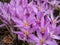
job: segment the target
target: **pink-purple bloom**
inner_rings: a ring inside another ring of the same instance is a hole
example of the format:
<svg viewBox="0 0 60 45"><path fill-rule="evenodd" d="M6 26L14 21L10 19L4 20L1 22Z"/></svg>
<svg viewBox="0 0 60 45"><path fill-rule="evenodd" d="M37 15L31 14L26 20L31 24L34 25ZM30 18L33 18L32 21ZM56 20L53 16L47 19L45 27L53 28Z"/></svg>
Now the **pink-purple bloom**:
<svg viewBox="0 0 60 45"><path fill-rule="evenodd" d="M28 3L28 0L11 0L10 3L4 3L4 5L1 1L0 4L0 20L4 23L0 25L0 27L7 26L8 25L11 29L11 27L14 28L18 28L14 30L11 30L11 32L18 35L18 39L23 41L27 41L29 43L34 43L36 45L58 45L56 41L55 40L55 39L60 40L60 25L57 26L57 23L60 23L60 20L57 19L60 18L59 16L55 17L54 16L53 12L55 8L55 6L59 6L60 2L59 4L59 1L53 0L48 1L50 0L34 0L36 1L32 0L32 1ZM15 31L16 30L18 31Z"/></svg>

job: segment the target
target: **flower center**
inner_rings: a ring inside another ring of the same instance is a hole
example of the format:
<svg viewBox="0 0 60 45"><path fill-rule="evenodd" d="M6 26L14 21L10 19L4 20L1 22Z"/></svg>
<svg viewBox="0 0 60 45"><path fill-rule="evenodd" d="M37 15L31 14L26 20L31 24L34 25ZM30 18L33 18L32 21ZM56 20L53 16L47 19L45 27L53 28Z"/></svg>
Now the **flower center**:
<svg viewBox="0 0 60 45"><path fill-rule="evenodd" d="M40 21L37 16L37 21L39 22Z"/></svg>
<svg viewBox="0 0 60 45"><path fill-rule="evenodd" d="M30 35L29 34L28 30L26 30L25 33L26 36Z"/></svg>
<svg viewBox="0 0 60 45"><path fill-rule="evenodd" d="M44 33L45 31L45 29L43 28L41 28L41 32Z"/></svg>
<svg viewBox="0 0 60 45"><path fill-rule="evenodd" d="M28 26L28 22L26 20L24 23L25 28L26 27Z"/></svg>
<svg viewBox="0 0 60 45"><path fill-rule="evenodd" d="M38 10L41 10L42 9L41 6L38 6Z"/></svg>
<svg viewBox="0 0 60 45"><path fill-rule="evenodd" d="M40 43L42 44L46 41L44 39L40 39Z"/></svg>
<svg viewBox="0 0 60 45"><path fill-rule="evenodd" d="M52 21L53 23L56 22L56 19L53 19Z"/></svg>
<svg viewBox="0 0 60 45"><path fill-rule="evenodd" d="M36 21L38 23L41 21L37 18Z"/></svg>

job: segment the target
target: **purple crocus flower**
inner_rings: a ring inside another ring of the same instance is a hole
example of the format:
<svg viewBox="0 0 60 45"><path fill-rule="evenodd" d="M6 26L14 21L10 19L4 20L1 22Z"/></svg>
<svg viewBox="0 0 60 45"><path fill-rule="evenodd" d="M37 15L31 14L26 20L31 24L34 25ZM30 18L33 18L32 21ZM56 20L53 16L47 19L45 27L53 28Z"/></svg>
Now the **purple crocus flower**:
<svg viewBox="0 0 60 45"><path fill-rule="evenodd" d="M60 40L60 34L59 36L60 32L60 30L59 32L60 28L59 28L60 26L55 27L57 28L53 28L51 25L50 29L48 26L47 30L48 28L48 33L49 33L51 38L55 39Z"/></svg>
<svg viewBox="0 0 60 45"><path fill-rule="evenodd" d="M49 19L45 19L44 16L44 14L42 17L41 15L40 24L38 26L39 31L42 33L45 33L43 32L47 31L47 25L49 28L50 22L46 20L48 20ZM45 16L46 16L47 15L45 15ZM36 31L37 31L37 30L36 29Z"/></svg>
<svg viewBox="0 0 60 45"><path fill-rule="evenodd" d="M7 26L10 22L11 24L11 16L9 10L8 12L9 9L7 8L9 8L7 3L2 4L4 3L0 3L0 18L3 23L1 26L4 26L2 25L6 26L7 23ZM6 7L6 5L7 5L7 6Z"/></svg>
<svg viewBox="0 0 60 45"><path fill-rule="evenodd" d="M21 20L19 20L19 19L15 17L16 18L12 18L12 20L16 23L15 27L26 28L26 29L30 27L30 25L34 24L33 25L35 24L35 19L34 15L30 15L27 19L25 15L24 18Z"/></svg>
<svg viewBox="0 0 60 45"><path fill-rule="evenodd" d="M51 22L51 25L53 28L56 28L57 23L59 23L60 22L60 20L57 19L60 17L58 16L56 18L53 16L53 12L52 11L50 17L48 16L49 21ZM51 18L50 18L51 17Z"/></svg>
<svg viewBox="0 0 60 45"><path fill-rule="evenodd" d="M27 40L27 38L31 37L29 36L33 34L31 33L35 31L34 29L36 28L32 26L36 25L35 24L35 19L34 15L30 15L27 19L25 15L24 17L21 21L21 18L20 20L16 17L11 19L17 24L13 26L16 27L17 27L21 30L19 31L14 31L12 32L18 35L18 39L23 40L29 41L31 39Z"/></svg>
<svg viewBox="0 0 60 45"><path fill-rule="evenodd" d="M14 33L18 35L18 39L21 40L29 42L32 42L31 38L30 40L31 34L32 36L34 31L35 31L33 27L32 29L26 30L24 29L20 31L11 31Z"/></svg>
<svg viewBox="0 0 60 45"><path fill-rule="evenodd" d="M56 42L56 41L49 37L48 33L46 33L43 35L42 36L40 32L37 32L37 37L33 35L31 35L33 42L34 40L33 44L35 42L36 45L58 45Z"/></svg>
<svg viewBox="0 0 60 45"><path fill-rule="evenodd" d="M55 0L49 0L51 1L45 0L34 0L36 1L32 0L32 1L28 3L28 0L11 0L10 3L4 3L4 4L0 2L0 18L3 23L3 24L0 25L0 27L6 26L7 23L10 29L11 27L12 29L17 27L18 28L17 31L11 30L13 34L14 33L18 35L18 39L20 40L27 41L29 43L30 42L35 44L36 45L58 45L54 39L60 40L60 30L59 32L60 28L60 25L56 26L58 25L56 24L60 22L60 20L58 20L59 16L56 17L56 19L53 15L53 12L56 5L59 5L60 2ZM15 23L10 23L13 22ZM12 28L11 26L12 24Z"/></svg>

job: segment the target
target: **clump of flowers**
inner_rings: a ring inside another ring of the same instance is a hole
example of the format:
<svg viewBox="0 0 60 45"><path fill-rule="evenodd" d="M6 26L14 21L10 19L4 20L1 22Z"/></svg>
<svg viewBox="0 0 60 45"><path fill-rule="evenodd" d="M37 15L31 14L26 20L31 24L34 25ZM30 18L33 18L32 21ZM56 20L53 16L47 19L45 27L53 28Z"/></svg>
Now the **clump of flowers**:
<svg viewBox="0 0 60 45"><path fill-rule="evenodd" d="M4 5L1 1L0 4L0 19L2 20L3 24L0 25L0 27L2 27L8 25L10 28L11 32L18 35L18 39L20 40L27 41L29 43L33 43L35 45L58 45L56 41L55 40L55 39L60 40L60 25L57 26L57 23L60 23L60 20L58 20L59 16L56 17L55 18L53 13L56 6L59 6L60 2L60 1L54 0L49 0L51 1L47 0L33 0L29 2L29 0L11 0L10 3L4 3ZM13 30L13 28L17 28L17 31Z"/></svg>

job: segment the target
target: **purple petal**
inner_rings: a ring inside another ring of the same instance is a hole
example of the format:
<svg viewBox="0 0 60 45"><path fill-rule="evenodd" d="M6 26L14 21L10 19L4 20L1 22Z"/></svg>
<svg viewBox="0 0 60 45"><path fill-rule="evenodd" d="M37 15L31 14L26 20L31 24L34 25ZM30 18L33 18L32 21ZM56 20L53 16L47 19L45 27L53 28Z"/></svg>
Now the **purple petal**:
<svg viewBox="0 0 60 45"><path fill-rule="evenodd" d="M36 36L32 34L31 36L30 34L30 39L31 39L35 42L39 42L39 40Z"/></svg>
<svg viewBox="0 0 60 45"><path fill-rule="evenodd" d="M41 32L40 34L40 30L38 30L37 33L38 38L41 39L42 37Z"/></svg>
<svg viewBox="0 0 60 45"><path fill-rule="evenodd" d="M15 17L13 18L12 16L12 20L16 23L22 25L23 25L23 22L17 18Z"/></svg>
<svg viewBox="0 0 60 45"><path fill-rule="evenodd" d="M51 45L58 45L56 41L54 40L50 41L52 40L48 40L47 39L46 44Z"/></svg>
<svg viewBox="0 0 60 45"><path fill-rule="evenodd" d="M6 24L1 24L0 27L2 27L6 26Z"/></svg>
<svg viewBox="0 0 60 45"><path fill-rule="evenodd" d="M22 34L18 34L18 39L21 40L26 40L26 37Z"/></svg>
<svg viewBox="0 0 60 45"><path fill-rule="evenodd" d="M60 36L52 35L51 38L55 39L60 40Z"/></svg>
<svg viewBox="0 0 60 45"><path fill-rule="evenodd" d="M42 45L39 43L35 44L38 45Z"/></svg>
<svg viewBox="0 0 60 45"><path fill-rule="evenodd" d="M44 27L44 15L41 19L41 27Z"/></svg>

